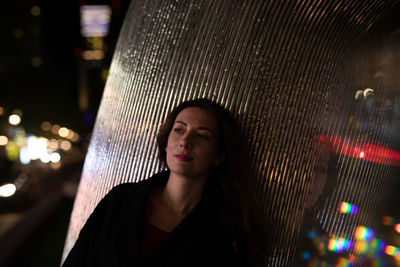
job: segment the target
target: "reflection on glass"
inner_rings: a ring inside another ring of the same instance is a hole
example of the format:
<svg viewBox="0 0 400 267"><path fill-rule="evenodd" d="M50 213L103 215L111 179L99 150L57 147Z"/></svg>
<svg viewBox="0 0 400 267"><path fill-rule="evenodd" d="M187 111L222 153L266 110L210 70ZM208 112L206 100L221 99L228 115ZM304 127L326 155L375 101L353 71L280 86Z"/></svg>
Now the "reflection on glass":
<svg viewBox="0 0 400 267"><path fill-rule="evenodd" d="M346 202L342 201L340 205L339 212L345 214L356 214L358 210L357 206L354 205Z"/></svg>

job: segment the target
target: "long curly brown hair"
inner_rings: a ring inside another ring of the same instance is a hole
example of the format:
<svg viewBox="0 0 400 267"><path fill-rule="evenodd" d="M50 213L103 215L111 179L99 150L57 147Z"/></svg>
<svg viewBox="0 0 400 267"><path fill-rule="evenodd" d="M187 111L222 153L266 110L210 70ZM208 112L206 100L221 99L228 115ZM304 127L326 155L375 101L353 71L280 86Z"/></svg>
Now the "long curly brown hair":
<svg viewBox="0 0 400 267"><path fill-rule="evenodd" d="M211 183L218 195L218 200L222 205L221 216L222 220L238 238L240 244L244 246L242 249L246 251L249 260L254 263L256 256L255 251L260 248L260 244L265 241L260 229L260 223L255 213L255 205L254 194L251 189L253 181L249 169L249 151L246 139L237 123L231 113L220 105L206 98L201 98L183 102L176 107L171 111L162 125L157 136L157 141L159 153L159 159L164 168L168 167L166 161L166 153L165 149L168 142L168 137L172 129L176 118L180 112L189 107L195 107L203 109L213 115L217 122L218 128L218 148L224 157L223 161L220 165L213 168L207 183Z"/></svg>

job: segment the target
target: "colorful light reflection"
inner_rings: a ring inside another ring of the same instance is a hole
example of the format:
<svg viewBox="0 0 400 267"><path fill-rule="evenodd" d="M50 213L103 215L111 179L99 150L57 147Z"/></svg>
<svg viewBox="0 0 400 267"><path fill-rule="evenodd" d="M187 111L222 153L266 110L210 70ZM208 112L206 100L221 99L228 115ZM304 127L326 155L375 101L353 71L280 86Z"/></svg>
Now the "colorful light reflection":
<svg viewBox="0 0 400 267"><path fill-rule="evenodd" d="M350 267L351 265L351 264L350 260L342 257L340 257L335 265L335 267Z"/></svg>
<svg viewBox="0 0 400 267"><path fill-rule="evenodd" d="M394 226L396 223L396 219L390 216L383 216L382 220L382 224L386 226Z"/></svg>
<svg viewBox="0 0 400 267"><path fill-rule="evenodd" d="M396 232L400 233L400 223L396 224L394 228Z"/></svg>
<svg viewBox="0 0 400 267"><path fill-rule="evenodd" d="M357 213L358 209L357 206L354 205L347 202L341 202L339 210L340 213L347 214L353 214L353 215Z"/></svg>
<svg viewBox="0 0 400 267"><path fill-rule="evenodd" d="M387 245L385 248L385 252L387 255L394 256L398 256L400 255L399 250L400 252L399 248L395 247L396 246Z"/></svg>
<svg viewBox="0 0 400 267"><path fill-rule="evenodd" d="M329 239L328 244L328 250L340 253L341 252L344 250L348 250L352 247L352 243L351 240L341 237L333 236Z"/></svg>
<svg viewBox="0 0 400 267"><path fill-rule="evenodd" d="M357 226L354 233L355 239L360 240L364 240L368 241L372 239L374 237L374 233L373 230L364 226Z"/></svg>

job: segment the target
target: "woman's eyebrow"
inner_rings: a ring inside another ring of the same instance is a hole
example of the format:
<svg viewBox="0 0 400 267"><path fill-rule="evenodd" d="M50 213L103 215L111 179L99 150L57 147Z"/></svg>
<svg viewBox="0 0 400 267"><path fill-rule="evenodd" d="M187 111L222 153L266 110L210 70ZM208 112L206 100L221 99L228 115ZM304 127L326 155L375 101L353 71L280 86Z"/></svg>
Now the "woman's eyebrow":
<svg viewBox="0 0 400 267"><path fill-rule="evenodd" d="M198 127L199 130L204 130L209 131L214 137L214 134L212 130L206 127L202 126ZM175 124L179 123L180 124L185 125L183 126L188 126L186 125L188 124L182 121L177 120L176 122L175 120Z"/></svg>
<svg viewBox="0 0 400 267"><path fill-rule="evenodd" d="M183 126L187 126L187 124L185 122L181 121L175 121L174 124L179 123L185 125Z"/></svg>

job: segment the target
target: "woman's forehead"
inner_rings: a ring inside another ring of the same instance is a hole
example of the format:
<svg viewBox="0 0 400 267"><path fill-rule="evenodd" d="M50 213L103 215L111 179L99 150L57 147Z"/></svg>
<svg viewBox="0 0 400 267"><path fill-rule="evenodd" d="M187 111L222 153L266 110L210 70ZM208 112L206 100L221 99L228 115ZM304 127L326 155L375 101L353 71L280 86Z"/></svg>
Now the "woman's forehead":
<svg viewBox="0 0 400 267"><path fill-rule="evenodd" d="M199 126L207 127L208 128L217 129L217 122L214 116L208 111L204 109L197 107L188 107L190 108L186 108L180 112L177 116L175 120L175 122L179 121L184 123L188 125Z"/></svg>

